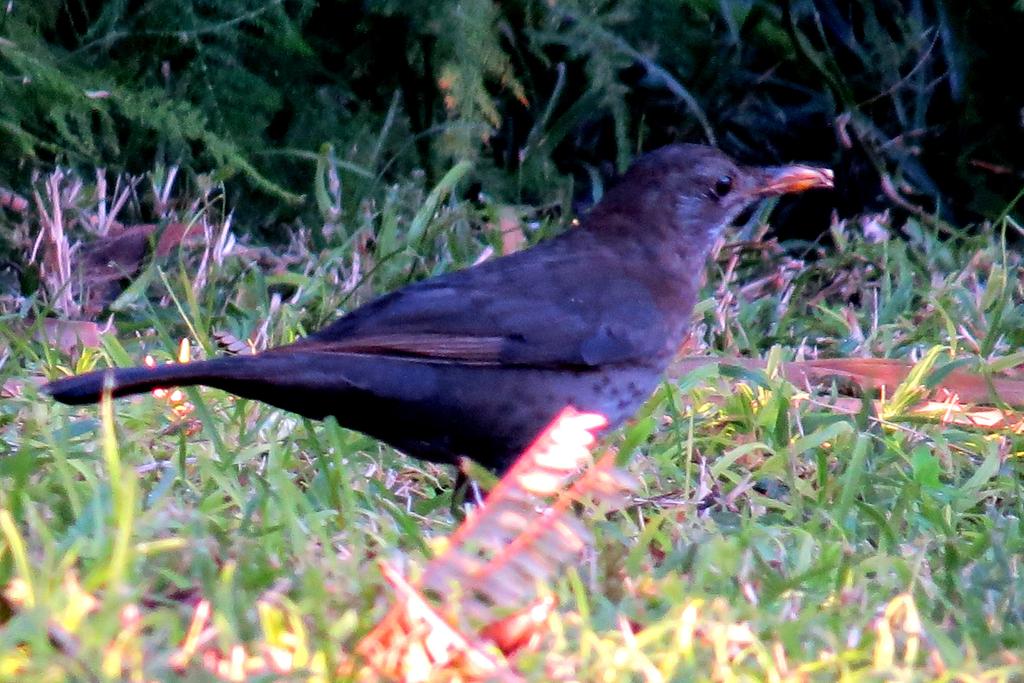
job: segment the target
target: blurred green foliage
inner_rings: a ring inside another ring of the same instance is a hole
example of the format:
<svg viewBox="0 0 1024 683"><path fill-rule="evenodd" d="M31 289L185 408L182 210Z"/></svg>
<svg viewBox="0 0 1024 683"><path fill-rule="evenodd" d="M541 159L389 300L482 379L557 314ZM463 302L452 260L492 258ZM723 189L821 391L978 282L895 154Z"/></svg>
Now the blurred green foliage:
<svg viewBox="0 0 1024 683"><path fill-rule="evenodd" d="M887 206L934 220L962 222L999 216L1024 186L1021 94L1006 69L1019 61L1014 45L1024 26L1021 8L992 0L958 3L941 0L572 0L443 0L36 0L6 3L0 14L0 183L15 189L26 187L31 170L56 164L144 172L157 165L178 163L216 180L236 175L247 182L234 184L237 204L269 226L311 208L310 182L322 145L332 143L355 185L348 211L383 182L421 168L435 181L457 159L474 159L476 178L501 199L538 200L555 183L575 174L589 186L620 170L637 151L678 139L712 142L752 162L807 158L835 164L841 178L838 206L844 215Z"/></svg>

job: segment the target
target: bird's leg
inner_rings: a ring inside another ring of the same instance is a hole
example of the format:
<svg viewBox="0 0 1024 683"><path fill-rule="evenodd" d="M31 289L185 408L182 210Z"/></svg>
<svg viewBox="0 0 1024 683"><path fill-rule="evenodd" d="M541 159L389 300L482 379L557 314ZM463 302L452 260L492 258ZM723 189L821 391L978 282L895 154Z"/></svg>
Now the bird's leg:
<svg viewBox="0 0 1024 683"><path fill-rule="evenodd" d="M465 513L464 506L470 485L470 480L462 468L457 466L456 476L454 485L451 496L450 511L454 518L461 523L465 518Z"/></svg>
<svg viewBox="0 0 1024 683"><path fill-rule="evenodd" d="M484 495L477 481L469 476L462 467L458 465L450 506L450 510L453 516L460 522L465 518L466 507L471 506L479 508L484 505Z"/></svg>

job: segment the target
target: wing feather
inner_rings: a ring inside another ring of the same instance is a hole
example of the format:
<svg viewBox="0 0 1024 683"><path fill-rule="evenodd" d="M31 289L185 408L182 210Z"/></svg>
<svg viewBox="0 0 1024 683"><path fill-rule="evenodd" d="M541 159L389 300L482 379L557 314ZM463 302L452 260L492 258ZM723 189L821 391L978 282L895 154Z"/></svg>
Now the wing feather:
<svg viewBox="0 0 1024 683"><path fill-rule="evenodd" d="M577 230L523 252L410 285L366 304L309 337L274 351L295 350L407 357L439 362L537 367L595 367L608 363L635 361L663 353L672 325L655 299L646 273L627 273L619 264L618 253L593 248L592 237Z"/></svg>

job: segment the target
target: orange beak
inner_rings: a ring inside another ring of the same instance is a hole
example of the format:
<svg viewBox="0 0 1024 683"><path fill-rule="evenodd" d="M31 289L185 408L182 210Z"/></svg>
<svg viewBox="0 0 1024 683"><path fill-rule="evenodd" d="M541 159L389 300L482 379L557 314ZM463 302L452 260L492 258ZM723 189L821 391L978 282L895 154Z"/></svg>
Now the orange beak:
<svg viewBox="0 0 1024 683"><path fill-rule="evenodd" d="M792 193L802 192L810 189L834 187L834 175L831 169L798 165L781 166L754 170L761 180L752 193L756 196L771 196Z"/></svg>

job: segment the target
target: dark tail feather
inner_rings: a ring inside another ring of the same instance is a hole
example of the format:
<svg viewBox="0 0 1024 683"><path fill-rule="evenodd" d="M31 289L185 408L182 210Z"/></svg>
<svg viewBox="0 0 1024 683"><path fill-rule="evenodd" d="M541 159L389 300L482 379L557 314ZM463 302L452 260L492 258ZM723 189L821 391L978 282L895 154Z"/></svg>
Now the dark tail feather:
<svg viewBox="0 0 1024 683"><path fill-rule="evenodd" d="M167 364L154 367L137 367L101 370L56 380L43 386L42 390L58 401L70 405L94 404L100 400L106 381L110 377L111 392L113 397L144 393L153 389L177 386L211 385L244 369L254 357L228 357L183 364Z"/></svg>

